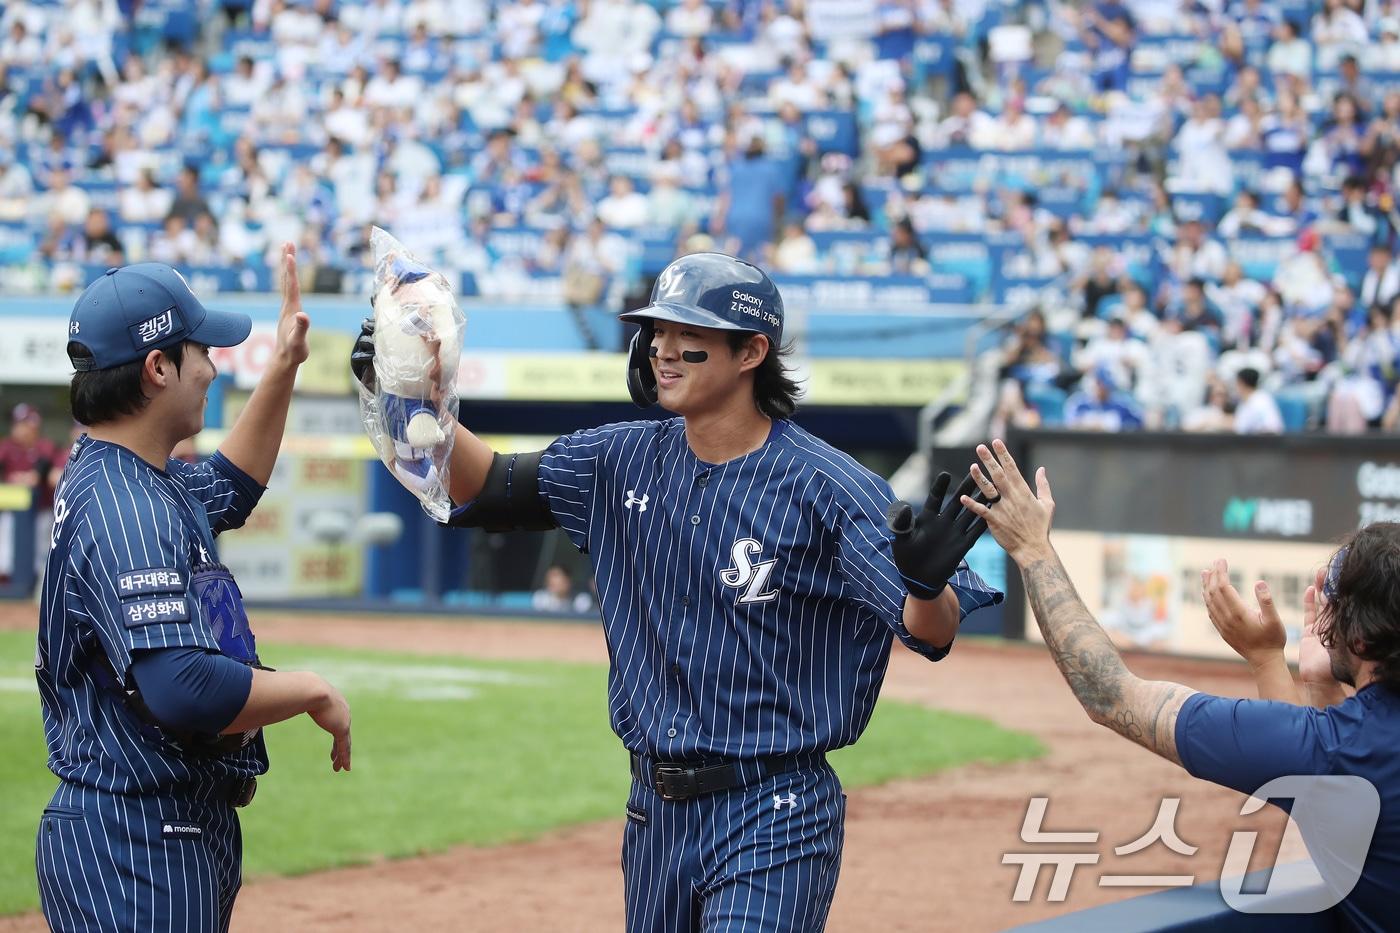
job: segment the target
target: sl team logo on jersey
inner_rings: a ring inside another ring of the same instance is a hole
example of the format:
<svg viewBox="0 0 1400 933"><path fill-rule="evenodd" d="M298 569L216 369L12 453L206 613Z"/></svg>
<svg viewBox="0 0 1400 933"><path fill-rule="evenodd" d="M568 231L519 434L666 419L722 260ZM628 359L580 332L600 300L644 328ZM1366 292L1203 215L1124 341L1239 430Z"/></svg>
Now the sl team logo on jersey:
<svg viewBox="0 0 1400 933"><path fill-rule="evenodd" d="M624 499L624 507L629 510L635 506L639 512L643 512L647 511L649 499L649 495L647 494L637 497L635 490L628 489Z"/></svg>
<svg viewBox="0 0 1400 933"><path fill-rule="evenodd" d="M720 571L721 582L728 587L744 589L737 602L741 604L763 603L774 600L778 595L777 590L765 591L774 567L778 563L776 559L758 562L751 561L751 557L760 555L762 547L760 542L750 537L736 541L731 550L732 567Z"/></svg>

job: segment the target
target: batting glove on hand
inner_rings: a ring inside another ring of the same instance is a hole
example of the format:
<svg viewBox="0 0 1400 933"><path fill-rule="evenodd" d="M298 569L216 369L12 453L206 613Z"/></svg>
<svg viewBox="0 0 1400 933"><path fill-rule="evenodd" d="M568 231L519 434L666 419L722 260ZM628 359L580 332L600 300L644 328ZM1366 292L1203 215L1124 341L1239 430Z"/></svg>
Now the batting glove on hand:
<svg viewBox="0 0 1400 933"><path fill-rule="evenodd" d="M944 506L944 498L953 477L942 471L935 480L922 510L916 519L909 503L899 500L892 503L887 513L887 523L894 536L892 544L894 562L902 577L911 596L931 601L940 595L968 552L987 526L985 521L963 507L960 497L972 494L977 485L969 475ZM983 503L987 501L980 490L974 498Z"/></svg>
<svg viewBox="0 0 1400 933"><path fill-rule="evenodd" d="M350 367L355 378L371 393L376 392L376 375L374 365L374 341L375 321L370 316L363 321L360 333L352 349L350 357Z"/></svg>

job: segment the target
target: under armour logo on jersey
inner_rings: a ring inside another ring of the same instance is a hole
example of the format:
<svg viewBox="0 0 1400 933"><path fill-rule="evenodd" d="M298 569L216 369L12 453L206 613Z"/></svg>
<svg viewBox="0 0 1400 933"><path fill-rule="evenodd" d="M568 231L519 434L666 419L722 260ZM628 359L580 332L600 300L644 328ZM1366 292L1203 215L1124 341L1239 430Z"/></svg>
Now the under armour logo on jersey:
<svg viewBox="0 0 1400 933"><path fill-rule="evenodd" d="M754 563L750 558L759 554L762 547L761 543L751 537L736 541L731 550L733 566L720 571L720 578L725 586L745 589L737 601L742 604L769 602L777 597L778 591L765 591L777 559Z"/></svg>
<svg viewBox="0 0 1400 933"><path fill-rule="evenodd" d="M644 512L648 509L649 494L644 494L638 498L634 490L627 490L624 502L624 507L629 510L636 506L639 512Z"/></svg>
<svg viewBox="0 0 1400 933"><path fill-rule="evenodd" d="M795 792L790 792L785 796L778 794L773 794L773 810L778 811L787 808L797 810L798 801L798 797Z"/></svg>

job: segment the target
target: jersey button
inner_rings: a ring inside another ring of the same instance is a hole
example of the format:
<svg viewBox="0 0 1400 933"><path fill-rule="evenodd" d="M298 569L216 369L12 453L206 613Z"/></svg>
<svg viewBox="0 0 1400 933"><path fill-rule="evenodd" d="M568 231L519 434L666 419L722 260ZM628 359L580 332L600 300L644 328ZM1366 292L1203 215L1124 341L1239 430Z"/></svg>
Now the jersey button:
<svg viewBox="0 0 1400 933"><path fill-rule="evenodd" d="M700 522L700 517L697 515L693 515L690 519L691 525L698 525Z"/></svg>
<svg viewBox="0 0 1400 933"><path fill-rule="evenodd" d="M674 738L678 734L676 728L670 728L667 732L667 737Z"/></svg>
<svg viewBox="0 0 1400 933"><path fill-rule="evenodd" d="M698 486L702 487L706 486L708 482L709 474L707 473L701 473L697 478L697 482Z"/></svg>
<svg viewBox="0 0 1400 933"><path fill-rule="evenodd" d="M683 596L680 601L683 606L689 606L690 600L688 596Z"/></svg>

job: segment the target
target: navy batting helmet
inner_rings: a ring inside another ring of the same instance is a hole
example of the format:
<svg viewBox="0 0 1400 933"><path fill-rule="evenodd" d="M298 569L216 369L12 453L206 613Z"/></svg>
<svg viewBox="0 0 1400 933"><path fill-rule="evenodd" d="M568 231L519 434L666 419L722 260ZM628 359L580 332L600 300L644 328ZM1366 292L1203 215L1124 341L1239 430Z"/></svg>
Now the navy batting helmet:
<svg viewBox="0 0 1400 933"><path fill-rule="evenodd" d="M649 357L652 334L652 321L659 320L719 329L757 333L766 336L773 351L781 346L784 316L783 302L776 286L766 273L749 263L721 253L698 253L677 258L662 271L653 288L650 304L642 309L621 315L621 320L640 324L641 328L630 342L628 364L628 388L634 402L643 409L657 402L657 388Z"/></svg>

